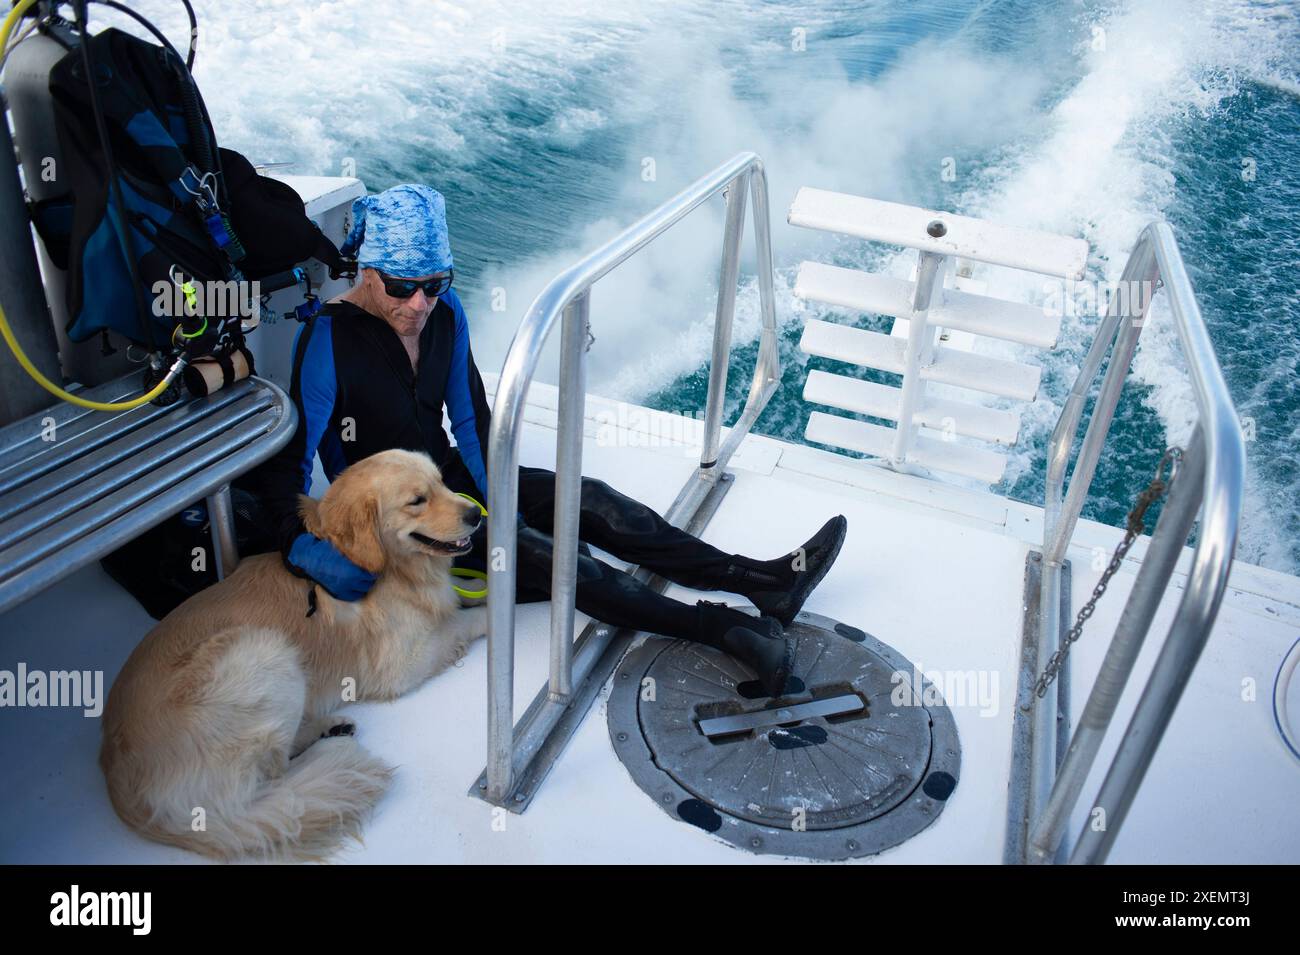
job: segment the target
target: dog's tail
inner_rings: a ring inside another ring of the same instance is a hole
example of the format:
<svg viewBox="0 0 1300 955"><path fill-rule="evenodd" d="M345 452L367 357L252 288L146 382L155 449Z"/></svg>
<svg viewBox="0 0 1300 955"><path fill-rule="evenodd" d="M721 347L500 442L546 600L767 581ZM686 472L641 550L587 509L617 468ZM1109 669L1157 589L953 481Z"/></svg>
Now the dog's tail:
<svg viewBox="0 0 1300 955"><path fill-rule="evenodd" d="M245 853L273 858L320 860L331 854L347 838L359 838L362 822L385 792L393 772L391 768L364 750L351 735L320 739L291 761L285 774L265 780L248 805L212 826L206 834L207 849L228 858Z"/></svg>

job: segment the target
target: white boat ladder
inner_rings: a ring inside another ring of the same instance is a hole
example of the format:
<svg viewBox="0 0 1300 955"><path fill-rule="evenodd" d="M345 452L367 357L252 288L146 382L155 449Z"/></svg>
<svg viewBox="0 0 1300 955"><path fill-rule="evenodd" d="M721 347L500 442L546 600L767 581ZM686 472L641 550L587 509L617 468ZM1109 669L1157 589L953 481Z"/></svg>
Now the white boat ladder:
<svg viewBox="0 0 1300 955"><path fill-rule="evenodd" d="M899 470L925 469L954 473L995 485L1003 476L1006 456L997 451L954 440L958 435L1001 446L1014 445L1019 431L1019 412L929 394L928 384L956 386L1001 398L1030 403L1036 396L1042 369L1036 366L978 354L959 346L981 336L1046 349L1056 346L1062 318L1041 306L989 297L983 284L972 277L973 262L1012 268L1072 281L1082 277L1089 249L1084 241L920 208L806 187L799 190L787 216L790 224L917 250L917 263L911 280L811 261L801 263L794 293L799 297L854 312L894 317L892 335L818 319L807 320L800 345L804 353L901 376L900 387L813 369L804 384L805 401L896 423L894 428L814 410L804 433L808 440L877 457Z"/></svg>

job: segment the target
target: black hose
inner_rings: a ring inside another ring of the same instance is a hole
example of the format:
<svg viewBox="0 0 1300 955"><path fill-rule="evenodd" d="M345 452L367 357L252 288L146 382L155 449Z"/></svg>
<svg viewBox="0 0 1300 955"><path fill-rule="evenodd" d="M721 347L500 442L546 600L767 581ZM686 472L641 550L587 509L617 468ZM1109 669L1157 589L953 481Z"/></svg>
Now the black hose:
<svg viewBox="0 0 1300 955"><path fill-rule="evenodd" d="M116 0L90 0L113 8L131 17L147 29L161 44L170 49L180 58L173 46L157 28L142 15ZM196 56L198 36L197 18L190 0L181 0L187 14L190 26L190 42L185 63L187 70L192 70Z"/></svg>
<svg viewBox="0 0 1300 955"><path fill-rule="evenodd" d="M190 25L190 44L186 60L186 66L188 70L192 71L196 55L198 35L197 20L193 7L190 0L181 0L186 10Z"/></svg>
<svg viewBox="0 0 1300 955"><path fill-rule="evenodd" d="M219 150L215 150L212 156L213 167L216 172L218 205L223 209L228 208L229 195L228 194ZM205 104L201 97L197 97L199 109L201 110L207 129L215 129Z"/></svg>
<svg viewBox="0 0 1300 955"><path fill-rule="evenodd" d="M197 89L190 75L180 77L180 90L185 121L200 172L207 173L216 171L211 141L208 134L208 127L204 124L205 116L200 107L200 101Z"/></svg>
<svg viewBox="0 0 1300 955"><path fill-rule="evenodd" d="M147 30L168 50L180 61L181 57L171 42L145 17L126 5L115 0L74 0L74 7L83 5L87 2L92 2L107 6L129 16L135 20Z"/></svg>

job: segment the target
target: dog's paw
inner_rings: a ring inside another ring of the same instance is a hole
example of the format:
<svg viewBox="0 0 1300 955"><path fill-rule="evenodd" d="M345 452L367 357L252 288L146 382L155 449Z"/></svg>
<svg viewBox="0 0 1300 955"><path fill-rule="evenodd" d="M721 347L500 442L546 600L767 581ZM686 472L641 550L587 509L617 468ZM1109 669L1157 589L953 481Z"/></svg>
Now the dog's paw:
<svg viewBox="0 0 1300 955"><path fill-rule="evenodd" d="M357 727L355 723L349 720L341 720L330 726L326 731L321 734L321 739L344 736L355 736Z"/></svg>

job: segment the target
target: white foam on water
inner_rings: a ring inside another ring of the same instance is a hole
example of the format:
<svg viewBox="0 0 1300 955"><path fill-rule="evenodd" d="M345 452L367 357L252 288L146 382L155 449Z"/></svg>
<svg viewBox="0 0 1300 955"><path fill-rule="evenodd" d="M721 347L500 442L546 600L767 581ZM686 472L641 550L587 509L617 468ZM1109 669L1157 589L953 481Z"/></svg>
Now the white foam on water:
<svg viewBox="0 0 1300 955"><path fill-rule="evenodd" d="M222 140L248 153L254 161L294 161L296 173L338 175L344 158L353 158L360 177L383 178L385 166L419 153L429 156L432 176L452 166L464 168L491 156L501 143L500 110L515 97L556 110L550 133L560 141L599 129L604 123L599 111L572 109L574 70L613 58L629 34L640 35L652 21L669 14L680 0L649 5L630 1L554 0L543 5L519 0L367 0L194 0L201 41L194 71ZM189 25L179 0L131 0L183 51ZM92 5L93 24L111 24L140 33L130 19L107 8Z"/></svg>
<svg viewBox="0 0 1300 955"><path fill-rule="evenodd" d="M925 143L939 139L976 149L997 141L1026 118L1038 88L1031 76L1013 84L1019 72L1012 62L991 62L940 45L924 44L908 53L877 83L854 84L827 58L821 71L799 82L797 98L774 77L756 95L737 88L731 71L718 62L714 45L692 34L659 30L642 40L653 51L654 69L636 77L632 100L658 102L676 96L674 110L650 125L628 150L626 183L607 214L581 232L568 247L519 265L500 280L525 302L531 300L543 283L699 176L738 152L751 150L763 157L768 176L780 319L786 322L800 320L789 299L795 263L833 245L824 237L785 225L785 212L798 187L805 184L877 195L899 195L916 172L913 156ZM599 343L590 356L590 388L608 396L636 400L705 364L710 356L724 207L719 196L599 284L592 295L592 322ZM759 332L758 299L751 274L738 301L734 343L751 342ZM745 268L752 268L752 241L747 230ZM655 181L647 182L642 171L653 160ZM553 355L541 377L556 373ZM503 330L489 352L505 346Z"/></svg>
<svg viewBox="0 0 1300 955"><path fill-rule="evenodd" d="M1116 282L1137 234L1148 221L1161 218L1176 194L1167 142L1167 124L1194 115L1209 117L1223 100L1235 94L1242 79L1256 75L1261 66L1286 57L1280 26L1293 18L1280 4L1217 0L1140 0L1123 6L1098 23L1105 49L1084 51L1088 66L1082 78L1052 112L1053 134L1010 162L999 185L973 200L971 210L996 220L1087 237L1094 252L1091 277ZM1197 417L1195 398L1172 319L1162 296L1157 296L1133 363L1133 378L1151 389L1144 400L1164 425L1163 443L1185 446ZM1292 491L1264 486L1250 466L1239 557L1293 573L1298 570L1273 510ZM1064 394L1045 396L1025 417L1020 446L1008 469L1013 476L1043 451ZM1067 323L1060 353L1050 357L1071 381L1095 328L1094 320ZM1035 282L1003 276L989 291L1033 299Z"/></svg>

